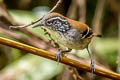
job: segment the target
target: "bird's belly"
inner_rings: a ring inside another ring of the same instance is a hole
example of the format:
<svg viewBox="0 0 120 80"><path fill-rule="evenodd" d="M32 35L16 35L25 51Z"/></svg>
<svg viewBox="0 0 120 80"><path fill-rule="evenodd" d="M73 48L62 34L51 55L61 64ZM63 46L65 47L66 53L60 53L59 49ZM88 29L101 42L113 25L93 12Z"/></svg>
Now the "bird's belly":
<svg viewBox="0 0 120 80"><path fill-rule="evenodd" d="M57 34L56 39L57 37L58 42L65 46L66 47L71 49L75 49L80 50L86 48L89 42L87 42L83 40L82 40L80 36L75 37L67 35L63 35Z"/></svg>

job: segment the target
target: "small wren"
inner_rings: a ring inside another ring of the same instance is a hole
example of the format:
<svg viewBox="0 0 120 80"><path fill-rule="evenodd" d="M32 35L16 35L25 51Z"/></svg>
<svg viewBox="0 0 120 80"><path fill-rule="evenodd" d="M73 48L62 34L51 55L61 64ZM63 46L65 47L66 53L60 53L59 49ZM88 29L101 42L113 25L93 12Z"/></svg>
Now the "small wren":
<svg viewBox="0 0 120 80"><path fill-rule="evenodd" d="M95 70L94 63L92 59L92 57L88 49L88 44L92 41L90 40L94 37L99 37L102 35L98 35L92 31L92 29L88 27L89 26L79 21L76 21L69 18L65 17L62 15L58 13L50 13L46 15L45 15L40 22L40 23L32 27L44 26L44 27L53 31L56 37L58 42L59 42L63 45L69 49L64 51L61 50L57 56L56 56L58 60L59 62L59 60L62 56L62 53L69 52L73 49L80 50L84 49L86 48L90 57L91 61L91 68L92 72Z"/></svg>

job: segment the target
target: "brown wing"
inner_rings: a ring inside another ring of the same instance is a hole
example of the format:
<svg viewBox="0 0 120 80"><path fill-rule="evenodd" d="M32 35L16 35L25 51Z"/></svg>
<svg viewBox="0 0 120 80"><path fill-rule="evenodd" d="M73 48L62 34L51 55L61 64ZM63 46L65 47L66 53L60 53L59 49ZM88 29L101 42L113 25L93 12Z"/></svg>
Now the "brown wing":
<svg viewBox="0 0 120 80"><path fill-rule="evenodd" d="M87 28L88 26L85 24L79 21L77 21L70 19L68 19L67 17L68 23L69 21L72 26L73 27L79 31L80 32L84 32Z"/></svg>
<svg viewBox="0 0 120 80"><path fill-rule="evenodd" d="M71 26L78 30L82 35L81 39L82 37L82 39L87 38L88 38L92 37L93 33L93 31L85 24L79 21L76 21L71 19L67 19L70 23L71 21L70 25L71 23Z"/></svg>

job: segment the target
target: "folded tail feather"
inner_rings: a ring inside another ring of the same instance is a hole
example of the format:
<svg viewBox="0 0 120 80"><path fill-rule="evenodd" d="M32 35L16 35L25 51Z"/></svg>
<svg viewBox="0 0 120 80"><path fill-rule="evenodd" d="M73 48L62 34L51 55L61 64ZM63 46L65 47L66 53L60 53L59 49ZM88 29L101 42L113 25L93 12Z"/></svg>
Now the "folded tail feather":
<svg viewBox="0 0 120 80"><path fill-rule="evenodd" d="M92 34L96 37L102 37L102 35L94 33Z"/></svg>

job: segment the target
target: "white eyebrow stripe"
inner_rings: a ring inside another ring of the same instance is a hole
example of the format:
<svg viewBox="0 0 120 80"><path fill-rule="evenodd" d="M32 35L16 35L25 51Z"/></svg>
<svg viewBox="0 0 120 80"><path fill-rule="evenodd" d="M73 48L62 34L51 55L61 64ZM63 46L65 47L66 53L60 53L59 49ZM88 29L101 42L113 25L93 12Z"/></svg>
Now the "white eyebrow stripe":
<svg viewBox="0 0 120 80"><path fill-rule="evenodd" d="M60 17L54 17L47 19L49 20L53 20L58 19L62 21L68 21L64 19L63 19Z"/></svg>

